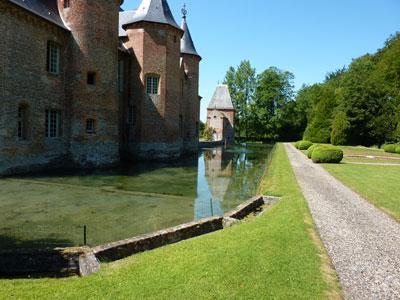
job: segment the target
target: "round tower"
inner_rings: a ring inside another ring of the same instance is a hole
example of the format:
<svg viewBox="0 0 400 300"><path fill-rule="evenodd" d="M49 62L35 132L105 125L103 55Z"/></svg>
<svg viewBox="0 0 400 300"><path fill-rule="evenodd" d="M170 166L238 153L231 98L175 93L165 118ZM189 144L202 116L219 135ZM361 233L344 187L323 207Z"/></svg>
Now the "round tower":
<svg viewBox="0 0 400 300"><path fill-rule="evenodd" d="M143 159L167 159L180 156L183 146L183 142L180 133L180 121L179 116L181 91L180 86L180 41L184 32L176 23L166 0L143 0L138 9L133 13L129 22L123 26L129 36L124 45L134 53L132 72L133 76L131 97L135 103L137 124L134 132L130 138L129 149L131 153Z"/></svg>
<svg viewBox="0 0 400 300"><path fill-rule="evenodd" d="M118 110L119 112L117 79L118 65L118 36L119 12L121 0L58 0L59 9L64 22L71 31L71 37L68 49L68 64L66 92L69 105L67 112L69 126L67 134L69 134L71 155L76 164L101 165L118 162L119 155Z"/></svg>
<svg viewBox="0 0 400 300"><path fill-rule="evenodd" d="M186 152L195 152L198 150L199 132L200 110L199 83L199 67L201 58L196 49L187 23L187 14L186 5L182 10L182 15L183 15L181 28L184 32L181 42L181 55L183 68L185 75L182 81L184 90L183 109L184 107L183 114L185 119L184 123L185 128L184 133L184 147Z"/></svg>

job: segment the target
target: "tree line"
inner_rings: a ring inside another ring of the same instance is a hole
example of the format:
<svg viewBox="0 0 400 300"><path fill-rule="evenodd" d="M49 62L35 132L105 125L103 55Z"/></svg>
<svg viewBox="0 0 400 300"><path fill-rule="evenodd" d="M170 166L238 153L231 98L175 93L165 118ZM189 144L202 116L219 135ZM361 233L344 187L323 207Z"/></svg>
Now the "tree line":
<svg viewBox="0 0 400 300"><path fill-rule="evenodd" d="M396 33L385 42L384 47L373 54L367 54L361 57L354 59L350 65L327 74L324 82L311 85L303 85L300 90L295 93L294 88L294 74L272 66L258 75L249 61L242 61L238 67L230 67L227 72L224 81L229 87L236 110L236 135L239 139L256 140L292 141L302 139L310 140L315 143L329 143L347 145L380 145L386 142L400 142L400 33Z"/></svg>

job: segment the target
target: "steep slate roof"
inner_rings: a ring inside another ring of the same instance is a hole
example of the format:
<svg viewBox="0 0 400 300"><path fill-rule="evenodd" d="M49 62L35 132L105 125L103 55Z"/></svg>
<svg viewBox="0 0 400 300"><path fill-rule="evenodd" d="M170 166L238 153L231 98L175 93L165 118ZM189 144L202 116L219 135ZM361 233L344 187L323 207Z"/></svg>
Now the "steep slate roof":
<svg viewBox="0 0 400 300"><path fill-rule="evenodd" d="M134 23L134 18L136 11L137 10L130 10L124 11L121 9L119 13L119 37L125 37L127 36L127 32L123 29L123 25L132 23L133 21Z"/></svg>
<svg viewBox="0 0 400 300"><path fill-rule="evenodd" d="M184 34L181 41L181 53L184 54L188 54L197 56L201 58L196 49L187 24L186 20L186 16L184 16L182 20L182 24L181 27L184 32Z"/></svg>
<svg viewBox="0 0 400 300"><path fill-rule="evenodd" d="M177 24L173 16L169 6L166 0L143 0L141 4L134 14L129 22L122 25L126 25L131 24L139 22L151 22L155 23L166 24L181 30L181 29Z"/></svg>
<svg viewBox="0 0 400 300"><path fill-rule="evenodd" d="M218 85L216 89L212 99L208 107L209 110L215 109L230 110L234 110L234 108L229 90L228 86L226 85Z"/></svg>
<svg viewBox="0 0 400 300"><path fill-rule="evenodd" d="M59 13L57 4L57 0L7 0L10 2L22 8L23 8L36 15L43 18L52 23L55 24L64 29L68 29L64 24L61 18Z"/></svg>

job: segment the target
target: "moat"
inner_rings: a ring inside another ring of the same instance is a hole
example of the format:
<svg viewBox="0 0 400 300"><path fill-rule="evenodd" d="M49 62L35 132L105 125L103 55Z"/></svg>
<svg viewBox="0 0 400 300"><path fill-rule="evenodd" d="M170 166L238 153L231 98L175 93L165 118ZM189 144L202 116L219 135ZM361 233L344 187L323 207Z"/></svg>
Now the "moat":
<svg viewBox="0 0 400 300"><path fill-rule="evenodd" d="M272 146L268 145L250 144L249 145L204 149L198 156L184 159L175 163L137 163L122 166L116 169L87 172L59 172L52 174L47 173L15 178L0 179L0 249L31 248L75 246L84 244L84 226L86 226L86 242L92 246L123 239L207 217L221 215L247 200L256 194L261 179L266 169Z"/></svg>

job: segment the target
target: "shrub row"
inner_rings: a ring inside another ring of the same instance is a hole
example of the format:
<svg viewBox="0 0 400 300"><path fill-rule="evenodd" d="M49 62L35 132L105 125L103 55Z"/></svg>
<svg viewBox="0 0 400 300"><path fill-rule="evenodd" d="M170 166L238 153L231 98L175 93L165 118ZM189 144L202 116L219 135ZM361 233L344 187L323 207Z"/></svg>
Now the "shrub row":
<svg viewBox="0 0 400 300"><path fill-rule="evenodd" d="M388 153L395 153L400 154L400 144L385 144L383 147L384 151Z"/></svg>
<svg viewBox="0 0 400 300"><path fill-rule="evenodd" d="M319 145L315 147L314 147L311 152L311 158L314 163L336 163L336 164L341 162L344 156L343 150L340 148L336 146L328 145Z"/></svg>
<svg viewBox="0 0 400 300"><path fill-rule="evenodd" d="M307 153L308 158L312 159L313 163L340 163L344 156L343 150L336 146L331 145L327 145L313 144L311 141L299 141L295 143L295 147L300 150L308 150Z"/></svg>
<svg viewBox="0 0 400 300"><path fill-rule="evenodd" d="M308 150L313 144L313 143L309 141L306 141L302 140L304 141L299 141L295 143L295 147L300 150Z"/></svg>

